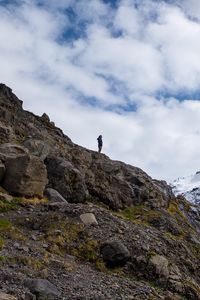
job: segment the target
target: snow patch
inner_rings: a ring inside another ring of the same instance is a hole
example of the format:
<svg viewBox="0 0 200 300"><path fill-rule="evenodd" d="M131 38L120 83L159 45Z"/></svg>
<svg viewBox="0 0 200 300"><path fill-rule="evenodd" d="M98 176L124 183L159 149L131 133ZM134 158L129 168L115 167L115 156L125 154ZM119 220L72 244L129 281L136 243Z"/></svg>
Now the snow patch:
<svg viewBox="0 0 200 300"><path fill-rule="evenodd" d="M188 176L189 177L180 177L172 182L173 183L170 183L171 186L175 195L182 195L189 201L193 204L198 205L200 205L200 172L199 170L196 174Z"/></svg>

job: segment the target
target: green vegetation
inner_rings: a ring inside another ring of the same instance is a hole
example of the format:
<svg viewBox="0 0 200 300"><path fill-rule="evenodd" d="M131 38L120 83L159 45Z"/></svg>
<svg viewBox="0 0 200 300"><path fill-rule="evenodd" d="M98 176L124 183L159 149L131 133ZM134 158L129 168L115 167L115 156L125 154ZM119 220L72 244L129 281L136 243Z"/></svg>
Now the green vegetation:
<svg viewBox="0 0 200 300"><path fill-rule="evenodd" d="M6 212L12 210L18 209L20 205L24 205L22 206L29 205L35 205L43 203L47 203L48 201L46 198L37 196L39 197L14 197L11 201L1 200L0 201L0 212Z"/></svg>
<svg viewBox="0 0 200 300"><path fill-rule="evenodd" d="M191 226L188 222L187 219L181 210L178 203L175 201L170 201L169 206L167 210L169 214L170 214L174 217L175 217L178 222L182 224L183 220L188 226L192 227Z"/></svg>
<svg viewBox="0 0 200 300"><path fill-rule="evenodd" d="M90 239L88 239L82 243L78 245L78 246L71 249L71 254L83 260L84 260L88 261L93 262L97 261L99 254L99 250L98 252L99 246L99 245L98 241Z"/></svg>
<svg viewBox="0 0 200 300"><path fill-rule="evenodd" d="M165 237L172 240L176 242L179 241L186 239L185 238L185 234L182 230L179 235L175 235L170 232L165 232L164 235Z"/></svg>
<svg viewBox="0 0 200 300"><path fill-rule="evenodd" d="M6 256L1 256L0 254L0 263L3 262L4 262L8 259L7 258Z"/></svg>
<svg viewBox="0 0 200 300"><path fill-rule="evenodd" d="M169 206L167 210L169 214L173 216L175 219L177 223L182 229L181 232L183 233L180 235L184 236L189 232L194 231L194 229L188 221L186 217L179 207L179 203L175 201L170 201Z"/></svg>
<svg viewBox="0 0 200 300"><path fill-rule="evenodd" d="M156 218L161 218L161 212L154 210L151 209L143 205L139 205L137 206L132 206L113 214L115 214L123 218L131 221L135 224L140 224L144 226L151 226L151 221Z"/></svg>
<svg viewBox="0 0 200 300"><path fill-rule="evenodd" d="M155 256L156 255L158 254L154 251L152 250L148 252L148 256L151 257Z"/></svg>
<svg viewBox="0 0 200 300"><path fill-rule="evenodd" d="M13 200L9 202L4 200L0 200L0 212L5 212L16 209L18 208L18 204L13 198Z"/></svg>
<svg viewBox="0 0 200 300"><path fill-rule="evenodd" d="M26 241L27 238L26 238L21 230L13 226L9 220L4 219L0 219L0 231L1 235L5 238L9 238L13 240L17 240Z"/></svg>
<svg viewBox="0 0 200 300"><path fill-rule="evenodd" d="M21 264L25 266L27 266L31 269L37 271L41 270L43 267L43 262L40 260L34 257L28 256L17 256L10 259L12 260L12 261L16 263Z"/></svg>
<svg viewBox="0 0 200 300"><path fill-rule="evenodd" d="M11 228L11 224L10 221L9 221L5 219L0 219L0 231L7 230Z"/></svg>
<svg viewBox="0 0 200 300"><path fill-rule="evenodd" d="M145 281L146 284L151 287L155 289L158 293L162 293L164 290L164 288L159 285L154 281L150 280L151 281Z"/></svg>
<svg viewBox="0 0 200 300"><path fill-rule="evenodd" d="M82 224L74 224L67 220L63 220L57 223L52 223L47 230L45 236L46 234L46 241L51 243L51 242L56 244L60 247L66 247L70 244L77 239L78 235L83 231L83 227Z"/></svg>
<svg viewBox="0 0 200 300"><path fill-rule="evenodd" d="M0 239L0 249L1 251L4 245L4 240L1 236Z"/></svg>
<svg viewBox="0 0 200 300"><path fill-rule="evenodd" d="M38 220L30 219L27 224L27 220L23 221L29 226L37 222L41 229L44 233L43 239L45 243L48 243L50 252L56 254L63 256L67 253L70 253L71 249L72 249L79 239L79 236L83 234L84 228L83 224L76 223L63 216L61 219L60 215L54 212L49 212L51 213L47 213L45 217L39 225ZM26 224L19 224L23 226Z"/></svg>
<svg viewBox="0 0 200 300"><path fill-rule="evenodd" d="M46 216L42 221L40 225L41 230L44 232L44 236L42 238L43 241L48 244L48 251L54 254L65 257L66 253L75 256L81 260L86 261L93 262L98 265L98 269L106 269L102 262L100 262L99 257L99 241L89 238L86 230L84 225L79 223L74 222L74 220L68 219L64 215L61 219L60 215L55 212L49 212ZM30 220L31 224L35 222L35 220Z"/></svg>

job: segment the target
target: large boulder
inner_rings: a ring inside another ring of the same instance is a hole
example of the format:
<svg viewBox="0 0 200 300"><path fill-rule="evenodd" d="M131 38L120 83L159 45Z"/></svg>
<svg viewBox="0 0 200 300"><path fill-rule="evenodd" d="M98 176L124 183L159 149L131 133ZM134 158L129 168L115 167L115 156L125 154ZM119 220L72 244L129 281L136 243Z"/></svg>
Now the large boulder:
<svg viewBox="0 0 200 300"><path fill-rule="evenodd" d="M67 200L55 190L51 188L47 188L44 193L44 194L48 199L51 202L56 202L67 203Z"/></svg>
<svg viewBox="0 0 200 300"><path fill-rule="evenodd" d="M25 285L29 288L30 292L37 296L37 299L51 300L56 299L61 295L60 291L57 288L57 287L47 280L45 279L28 279L25 283Z"/></svg>
<svg viewBox="0 0 200 300"><path fill-rule="evenodd" d="M5 162L6 171L2 185L10 194L22 196L28 196L39 195L43 194L43 192L47 183L47 173L46 168L42 160L38 157L26 154L19 156L7 158Z"/></svg>
<svg viewBox="0 0 200 300"><path fill-rule="evenodd" d="M86 182L90 195L98 201L104 202L108 206L113 209L121 209L133 205L146 205L152 208L167 208L170 199L174 198L171 188L163 181L158 181L154 180L143 171L140 169L118 161L112 161L104 155L98 154L93 154L92 158L93 158L92 162L85 171ZM80 164L84 166L84 163Z"/></svg>
<svg viewBox="0 0 200 300"><path fill-rule="evenodd" d="M48 156L50 149L49 145L46 142L39 140L31 138L29 138L23 142L23 146L28 149L31 154L39 157L43 160Z"/></svg>
<svg viewBox="0 0 200 300"><path fill-rule="evenodd" d="M83 213L85 214L81 214L80 217L80 218L84 225L98 225L98 223L94 214L92 213Z"/></svg>
<svg viewBox="0 0 200 300"><path fill-rule="evenodd" d="M103 259L106 263L108 266L113 267L123 266L129 259L130 257L130 253L129 251L123 243L119 241L111 241L104 243L101 247L101 252Z"/></svg>
<svg viewBox="0 0 200 300"><path fill-rule="evenodd" d="M9 143L5 143L0 145L0 160L5 161L9 158L15 158L19 156L25 155L29 153L27 149L24 147L14 144Z"/></svg>
<svg viewBox="0 0 200 300"><path fill-rule="evenodd" d="M72 202L78 203L79 202L83 202L87 199L88 195L87 187L86 187L85 183L84 178L80 171L74 167L71 163L61 158L46 158L45 162L47 169L49 183L48 186L58 191L67 201Z"/></svg>
<svg viewBox="0 0 200 300"><path fill-rule="evenodd" d="M161 255L157 254L150 258L147 269L148 269L148 272L151 278L158 278L159 282L159 283L166 284L168 280L170 272L169 266L169 262L167 258Z"/></svg>

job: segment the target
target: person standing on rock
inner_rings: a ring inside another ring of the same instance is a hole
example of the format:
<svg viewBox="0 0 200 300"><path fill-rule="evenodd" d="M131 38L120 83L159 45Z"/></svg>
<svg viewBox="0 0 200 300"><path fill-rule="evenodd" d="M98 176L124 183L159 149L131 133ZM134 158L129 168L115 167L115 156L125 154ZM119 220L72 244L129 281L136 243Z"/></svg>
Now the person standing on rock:
<svg viewBox="0 0 200 300"><path fill-rule="evenodd" d="M102 135L99 135L98 139L97 137L98 145L98 152L100 153L102 149L103 143L102 139Z"/></svg>

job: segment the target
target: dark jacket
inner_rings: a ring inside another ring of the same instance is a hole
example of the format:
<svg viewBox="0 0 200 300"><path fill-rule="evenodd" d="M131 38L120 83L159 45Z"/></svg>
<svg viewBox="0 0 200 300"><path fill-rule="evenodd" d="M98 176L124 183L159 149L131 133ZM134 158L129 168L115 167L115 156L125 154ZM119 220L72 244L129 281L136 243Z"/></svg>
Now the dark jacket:
<svg viewBox="0 0 200 300"><path fill-rule="evenodd" d="M99 147L100 146L102 146L103 145L102 136L99 136L97 139Z"/></svg>

